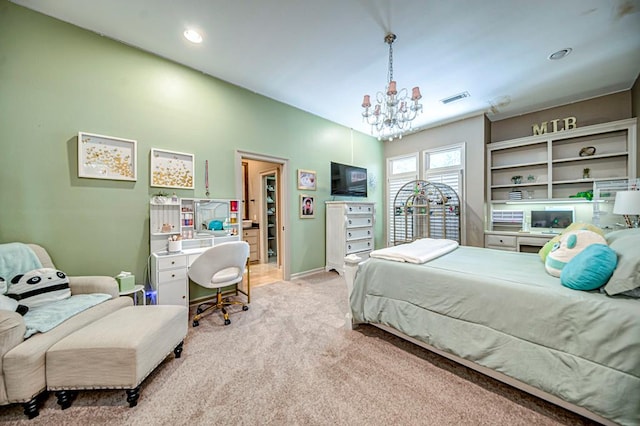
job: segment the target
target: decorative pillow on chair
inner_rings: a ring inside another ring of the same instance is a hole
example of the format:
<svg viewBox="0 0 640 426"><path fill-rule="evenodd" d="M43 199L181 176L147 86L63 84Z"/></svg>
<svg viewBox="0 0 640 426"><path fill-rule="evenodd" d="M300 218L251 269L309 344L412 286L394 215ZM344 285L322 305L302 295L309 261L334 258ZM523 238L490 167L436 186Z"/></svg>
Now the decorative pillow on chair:
<svg viewBox="0 0 640 426"><path fill-rule="evenodd" d="M556 277L560 277L562 270L566 264L587 247L592 244L600 244L607 245L605 238L597 233L589 230L574 230L562 234L560 240L556 242L545 260L545 268L549 274Z"/></svg>
<svg viewBox="0 0 640 426"><path fill-rule="evenodd" d="M18 301L29 308L32 308L56 301L68 298L71 296L68 278L64 272L50 268L41 268L13 277L7 296Z"/></svg>
<svg viewBox="0 0 640 426"><path fill-rule="evenodd" d="M28 307L21 305L15 300L6 296L5 293L7 289L7 284L3 277L0 277L0 310L6 310L18 312L20 315L24 315L28 311Z"/></svg>
<svg viewBox="0 0 640 426"><path fill-rule="evenodd" d="M614 295L621 294L633 297L638 297L640 292L640 232L626 234L627 236L620 238L616 238L611 242L609 246L618 255L618 264L604 290L608 295Z"/></svg>
<svg viewBox="0 0 640 426"><path fill-rule="evenodd" d="M577 290L595 290L605 285L616 268L617 262L617 257L616 252L604 244L591 244L571 259L561 271L560 279L563 286Z"/></svg>

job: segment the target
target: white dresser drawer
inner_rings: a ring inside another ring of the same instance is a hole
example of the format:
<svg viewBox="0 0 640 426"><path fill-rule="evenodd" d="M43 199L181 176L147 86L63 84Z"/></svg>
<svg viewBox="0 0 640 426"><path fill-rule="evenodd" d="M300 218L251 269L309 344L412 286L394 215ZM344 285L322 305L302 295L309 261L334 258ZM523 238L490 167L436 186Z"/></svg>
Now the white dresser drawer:
<svg viewBox="0 0 640 426"><path fill-rule="evenodd" d="M184 254L180 256L162 257L158 258L158 269L161 270L172 269L170 268L187 267L187 258Z"/></svg>
<svg viewBox="0 0 640 426"><path fill-rule="evenodd" d="M347 255L353 253L357 253L357 252L373 250L373 239L366 239L364 240L359 240L346 243L345 247L345 251Z"/></svg>
<svg viewBox="0 0 640 426"><path fill-rule="evenodd" d="M180 280L184 281L187 277L187 272L186 268L182 269L178 269L162 271L159 272L159 282L163 283L169 281Z"/></svg>
<svg viewBox="0 0 640 426"><path fill-rule="evenodd" d="M374 209L373 205L369 204L357 204L351 203L346 205L345 209L347 214L372 214L374 213Z"/></svg>
<svg viewBox="0 0 640 426"><path fill-rule="evenodd" d="M359 228L355 229L347 229L346 234L346 240L349 241L361 239L370 238L373 236L373 229L371 228Z"/></svg>
<svg viewBox="0 0 640 426"><path fill-rule="evenodd" d="M496 248L506 250L516 250L516 236L494 235L485 235L485 247L490 248Z"/></svg>
<svg viewBox="0 0 640 426"><path fill-rule="evenodd" d="M347 216L346 220L347 222L347 228L362 227L369 227L373 225L373 220L371 216L361 217L351 216Z"/></svg>

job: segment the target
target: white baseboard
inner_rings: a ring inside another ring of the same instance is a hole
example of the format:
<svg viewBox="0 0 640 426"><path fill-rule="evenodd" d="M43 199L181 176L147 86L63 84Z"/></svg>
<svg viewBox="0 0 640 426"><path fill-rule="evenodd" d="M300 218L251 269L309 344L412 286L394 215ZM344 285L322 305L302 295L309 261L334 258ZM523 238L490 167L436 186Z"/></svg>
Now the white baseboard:
<svg viewBox="0 0 640 426"><path fill-rule="evenodd" d="M303 278L307 276L315 274L320 272L324 272L325 268L323 267L319 267L321 268L318 268L293 274L292 273L290 279L292 280L298 278Z"/></svg>

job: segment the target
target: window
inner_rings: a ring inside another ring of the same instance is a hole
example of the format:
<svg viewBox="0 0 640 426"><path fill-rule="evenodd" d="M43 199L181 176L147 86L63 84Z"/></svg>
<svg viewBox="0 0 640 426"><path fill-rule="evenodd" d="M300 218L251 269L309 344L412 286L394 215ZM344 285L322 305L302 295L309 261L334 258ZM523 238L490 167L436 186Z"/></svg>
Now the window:
<svg viewBox="0 0 640 426"><path fill-rule="evenodd" d="M461 240L464 244L466 240L465 233L464 195L465 143L423 151L424 157L424 168L423 179L428 181L446 184L452 188L458 195L460 202L460 210Z"/></svg>
<svg viewBox="0 0 640 426"><path fill-rule="evenodd" d="M430 181L443 183L452 187L461 199L463 195L462 173L464 169L464 144L461 144L447 147L424 151L424 163L425 167L424 174L424 179Z"/></svg>
<svg viewBox="0 0 640 426"><path fill-rule="evenodd" d="M393 209L394 199L399 189L408 182L418 179L418 154L414 153L400 157L396 157L387 159L387 245L390 246L394 245L393 236Z"/></svg>

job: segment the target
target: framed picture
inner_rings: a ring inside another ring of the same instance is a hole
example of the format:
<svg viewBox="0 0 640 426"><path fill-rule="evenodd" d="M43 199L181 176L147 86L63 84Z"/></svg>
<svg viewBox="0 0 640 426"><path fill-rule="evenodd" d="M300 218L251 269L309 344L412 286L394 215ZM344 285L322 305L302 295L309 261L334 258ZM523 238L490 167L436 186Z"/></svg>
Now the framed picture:
<svg viewBox="0 0 640 426"><path fill-rule="evenodd" d="M137 142L132 140L82 132L78 132L78 177L83 178L89 178L133 181L137 181Z"/></svg>
<svg viewBox="0 0 640 426"><path fill-rule="evenodd" d="M194 189L194 155L192 154L164 150L152 148L151 153L150 166L151 170L150 177L150 186L155 187L177 188L184 189Z"/></svg>
<svg viewBox="0 0 640 426"><path fill-rule="evenodd" d="M314 171L298 169L298 189L303 190L316 190L316 172Z"/></svg>
<svg viewBox="0 0 640 426"><path fill-rule="evenodd" d="M304 195L300 195L300 218L315 218L315 203L314 196Z"/></svg>

